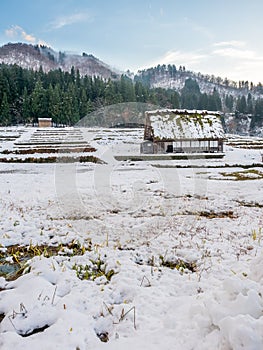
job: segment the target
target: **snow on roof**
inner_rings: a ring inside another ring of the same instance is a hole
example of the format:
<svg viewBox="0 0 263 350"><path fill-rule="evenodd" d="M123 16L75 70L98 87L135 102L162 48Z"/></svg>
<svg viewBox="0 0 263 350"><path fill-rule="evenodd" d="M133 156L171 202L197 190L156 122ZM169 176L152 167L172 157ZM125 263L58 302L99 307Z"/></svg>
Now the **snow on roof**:
<svg viewBox="0 0 263 350"><path fill-rule="evenodd" d="M168 109L160 109L162 110L146 111L146 125L151 126L153 139L158 140L190 139L220 139L224 138L224 132L220 118L220 113L216 112L196 110Z"/></svg>

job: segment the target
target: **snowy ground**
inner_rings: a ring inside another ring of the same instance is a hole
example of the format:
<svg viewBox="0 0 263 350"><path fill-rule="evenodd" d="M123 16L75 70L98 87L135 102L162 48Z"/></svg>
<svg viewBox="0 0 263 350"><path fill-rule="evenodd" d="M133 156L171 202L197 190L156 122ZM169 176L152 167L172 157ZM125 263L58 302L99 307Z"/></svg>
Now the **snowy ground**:
<svg viewBox="0 0 263 350"><path fill-rule="evenodd" d="M98 149L93 154L103 160L106 164L78 163L30 164L26 163L0 163L0 241L2 254L13 245L32 247L43 245L69 247L49 257L37 253L26 262L24 274L13 281L7 274L0 278L0 349L81 349L135 349L169 350L241 349L258 350L263 349L263 256L262 252L263 218L263 168L259 166L261 159L260 150L227 147L225 159L219 160L197 160L141 162L116 162L114 154L137 153L141 136L141 130L130 131L86 129L84 133L85 144ZM19 144L36 140L33 129L0 130L0 151L19 149ZM15 265L15 255L0 260L2 265ZM22 155L7 154L0 157L26 157ZM82 249L74 250L72 242ZM73 141L69 132L67 139ZM199 168L189 167L197 164Z"/></svg>

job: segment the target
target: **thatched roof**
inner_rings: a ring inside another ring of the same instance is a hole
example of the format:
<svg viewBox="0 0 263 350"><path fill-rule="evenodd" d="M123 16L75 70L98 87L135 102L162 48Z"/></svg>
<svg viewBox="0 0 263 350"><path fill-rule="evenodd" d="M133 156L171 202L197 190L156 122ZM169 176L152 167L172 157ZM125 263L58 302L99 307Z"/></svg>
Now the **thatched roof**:
<svg viewBox="0 0 263 350"><path fill-rule="evenodd" d="M156 141L182 140L215 139L224 139L224 131L221 122L220 113L214 112L195 110L165 109L160 110L148 111L146 113L146 127L151 134L150 138Z"/></svg>

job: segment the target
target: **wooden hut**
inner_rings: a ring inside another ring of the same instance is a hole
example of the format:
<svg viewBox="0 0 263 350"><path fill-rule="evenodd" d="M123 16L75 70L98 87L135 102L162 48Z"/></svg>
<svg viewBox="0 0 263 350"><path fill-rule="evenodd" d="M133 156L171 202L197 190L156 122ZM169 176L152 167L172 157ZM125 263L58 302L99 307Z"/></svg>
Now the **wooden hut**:
<svg viewBox="0 0 263 350"><path fill-rule="evenodd" d="M150 152L158 154L163 153L198 153L203 152L208 153L219 152L223 152L223 142L225 138L220 116L219 112L213 112L194 110L166 109L160 109L162 110L148 111L145 112L145 120L144 141L141 146L141 153L150 153Z"/></svg>
<svg viewBox="0 0 263 350"><path fill-rule="evenodd" d="M52 127L52 118L38 118L38 126L41 127Z"/></svg>

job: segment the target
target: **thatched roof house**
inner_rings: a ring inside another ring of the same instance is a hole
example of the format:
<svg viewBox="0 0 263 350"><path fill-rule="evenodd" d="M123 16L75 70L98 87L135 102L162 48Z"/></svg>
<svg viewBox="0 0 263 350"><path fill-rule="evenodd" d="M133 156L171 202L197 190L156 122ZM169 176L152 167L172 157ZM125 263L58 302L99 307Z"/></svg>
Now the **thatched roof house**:
<svg viewBox="0 0 263 350"><path fill-rule="evenodd" d="M145 122L144 142L141 148L142 153L191 152L222 152L223 148L224 132L221 121L219 112L213 112L194 110L164 109L159 110L145 112L146 117ZM151 141L152 146L149 145Z"/></svg>

